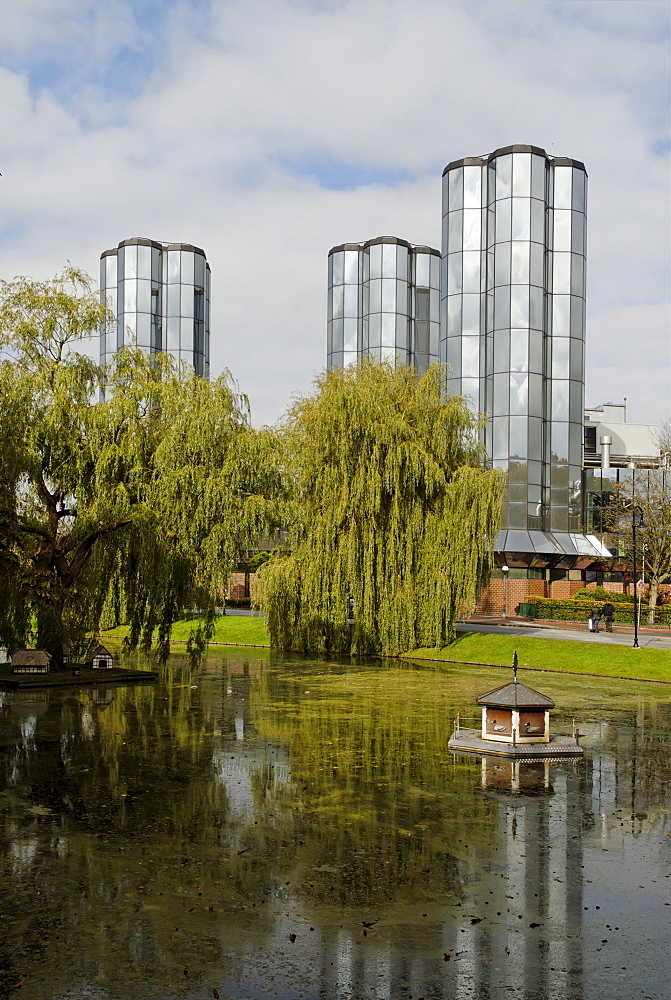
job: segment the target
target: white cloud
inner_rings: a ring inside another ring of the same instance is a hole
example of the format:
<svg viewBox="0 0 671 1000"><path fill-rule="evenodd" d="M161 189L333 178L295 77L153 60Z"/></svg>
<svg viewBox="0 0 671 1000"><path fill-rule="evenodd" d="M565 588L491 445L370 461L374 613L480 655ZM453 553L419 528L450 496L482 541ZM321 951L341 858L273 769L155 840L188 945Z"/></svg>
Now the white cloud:
<svg viewBox="0 0 671 1000"><path fill-rule="evenodd" d="M671 394L663 364L668 305L668 156L652 155L664 147L668 80L667 9L655 0L617 3L408 0L230 0L96 4L91 0L26 0L0 19L0 128L4 141L0 185L0 276L53 274L68 258L96 273L99 252L132 235L195 243L205 249L213 271L213 369L228 365L250 396L256 421L274 420L325 362L326 255L331 245L389 234L440 246L440 174L447 161L515 142L529 142L585 161L590 178L588 264L590 366L610 352L632 406L640 401L639 419L659 419ZM311 172L321 162L337 175L339 163L367 175L395 170L399 179L341 191L321 187ZM632 321L646 315L646 329L657 329L655 355L629 363ZM49 73L44 71L45 46L49 46ZM600 387L591 370L587 386Z"/></svg>

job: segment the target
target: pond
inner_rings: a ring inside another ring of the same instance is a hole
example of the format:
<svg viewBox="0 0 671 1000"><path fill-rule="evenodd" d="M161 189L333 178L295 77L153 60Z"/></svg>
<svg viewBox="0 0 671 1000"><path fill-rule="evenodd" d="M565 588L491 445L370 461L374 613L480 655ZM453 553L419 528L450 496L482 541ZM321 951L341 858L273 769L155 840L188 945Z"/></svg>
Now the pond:
<svg viewBox="0 0 671 1000"><path fill-rule="evenodd" d="M517 997L526 1000L602 1000L668 997L671 912L671 687L521 671L520 679L554 697L553 731L570 731L573 717L584 734L585 758L524 766L514 786L508 764L452 755L446 746L455 716L475 717L474 696L509 679L504 671L392 661L329 662L281 657L263 650L228 650L211 656L195 671L183 656L172 656L155 684L0 694L2 882L0 996L36 999L221 998L227 1000L419 1000Z"/></svg>

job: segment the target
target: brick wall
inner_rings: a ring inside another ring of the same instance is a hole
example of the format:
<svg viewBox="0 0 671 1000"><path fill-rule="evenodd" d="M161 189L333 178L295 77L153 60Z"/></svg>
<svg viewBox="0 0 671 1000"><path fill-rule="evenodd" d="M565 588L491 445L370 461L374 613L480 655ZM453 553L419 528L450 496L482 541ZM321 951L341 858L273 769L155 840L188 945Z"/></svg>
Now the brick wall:
<svg viewBox="0 0 671 1000"><path fill-rule="evenodd" d="M542 580L531 580L524 578L522 579L508 579L507 604L507 611L509 615L513 615L517 606L521 603L526 603L531 596L546 596L546 590L547 584ZM501 614L504 609L504 587L505 581L501 578L492 578L483 590L480 601L475 611L485 614Z"/></svg>
<svg viewBox="0 0 671 1000"><path fill-rule="evenodd" d="M246 579L249 575L242 572L233 572L230 578L228 596L233 599L243 599L249 597L249 590L248 583Z"/></svg>

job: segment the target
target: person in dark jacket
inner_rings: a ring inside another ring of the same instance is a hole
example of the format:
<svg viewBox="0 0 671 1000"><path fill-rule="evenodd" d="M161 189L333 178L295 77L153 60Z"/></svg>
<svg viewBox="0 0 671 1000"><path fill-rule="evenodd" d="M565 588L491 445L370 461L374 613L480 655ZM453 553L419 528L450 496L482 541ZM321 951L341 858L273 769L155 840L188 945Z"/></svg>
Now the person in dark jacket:
<svg viewBox="0 0 671 1000"><path fill-rule="evenodd" d="M604 604L601 610L601 614L604 619L606 631L611 633L613 630L613 621L615 610L614 605L608 601L604 603Z"/></svg>
<svg viewBox="0 0 671 1000"><path fill-rule="evenodd" d="M599 632L599 622L601 615L601 610L598 605L594 605L591 610L590 615L591 631L597 633Z"/></svg>

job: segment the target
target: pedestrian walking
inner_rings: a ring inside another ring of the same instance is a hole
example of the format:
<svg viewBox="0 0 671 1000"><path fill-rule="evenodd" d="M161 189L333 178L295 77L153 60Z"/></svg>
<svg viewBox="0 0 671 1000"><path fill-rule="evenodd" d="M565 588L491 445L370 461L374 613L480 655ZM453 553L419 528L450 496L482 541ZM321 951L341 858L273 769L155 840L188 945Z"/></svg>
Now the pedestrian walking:
<svg viewBox="0 0 671 1000"><path fill-rule="evenodd" d="M601 615L601 610L598 605L594 605L591 610L589 620L589 627L591 632L598 633L599 631L599 622Z"/></svg>
<svg viewBox="0 0 671 1000"><path fill-rule="evenodd" d="M615 610L614 605L608 601L604 603L604 604L601 610L601 614L604 620L606 632L613 632L613 622Z"/></svg>

